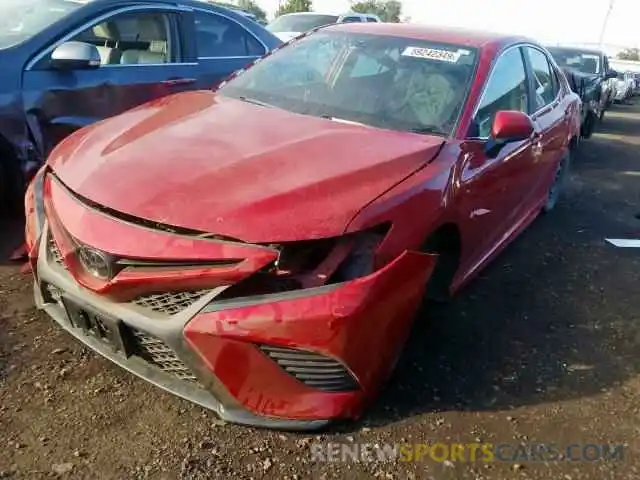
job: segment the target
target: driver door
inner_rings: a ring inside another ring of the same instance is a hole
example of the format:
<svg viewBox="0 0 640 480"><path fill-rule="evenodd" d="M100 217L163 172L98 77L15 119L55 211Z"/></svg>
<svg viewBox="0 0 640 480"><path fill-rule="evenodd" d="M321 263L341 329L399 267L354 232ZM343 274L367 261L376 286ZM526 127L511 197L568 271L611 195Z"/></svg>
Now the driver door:
<svg viewBox="0 0 640 480"><path fill-rule="evenodd" d="M521 47L514 47L502 53L494 65L475 113L467 140L461 146L461 163L458 209L463 238L475 239L468 246L461 270L474 271L487 261L490 256L505 242L512 232L524 207L523 201L530 186L531 169L533 165L532 139L506 144L495 157L487 155L485 147L490 135L495 114L502 110L516 110L528 114L530 101L529 87Z"/></svg>
<svg viewBox="0 0 640 480"><path fill-rule="evenodd" d="M180 25L179 16L182 12L178 7L145 5L117 9L69 32L55 43L41 51L26 68L23 77L23 90L24 106L30 127L35 134L40 152L45 157L58 142L75 130L111 116L116 115L153 99L196 87L197 64L184 62L179 33ZM53 69L50 64L51 52L65 41L79 41L95 45L100 53L101 65L96 68Z"/></svg>

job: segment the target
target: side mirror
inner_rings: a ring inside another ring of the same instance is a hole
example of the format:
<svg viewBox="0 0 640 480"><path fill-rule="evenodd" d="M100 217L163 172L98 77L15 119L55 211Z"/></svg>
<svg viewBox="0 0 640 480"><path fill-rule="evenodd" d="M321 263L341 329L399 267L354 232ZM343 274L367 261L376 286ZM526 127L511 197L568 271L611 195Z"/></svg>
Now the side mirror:
<svg viewBox="0 0 640 480"><path fill-rule="evenodd" d="M535 130L534 124L528 115L519 111L504 110L497 112L494 118L491 131L491 136L487 142L485 153L490 157L495 157L504 146L509 143L526 140L531 137Z"/></svg>
<svg viewBox="0 0 640 480"><path fill-rule="evenodd" d="M605 73L605 79L611 79L619 77L618 76L618 72L615 70L611 69Z"/></svg>
<svg viewBox="0 0 640 480"><path fill-rule="evenodd" d="M62 44L55 48L51 55L50 64L53 69L64 70L89 69L100 67L101 59L97 47L87 43L74 41L70 41Z"/></svg>

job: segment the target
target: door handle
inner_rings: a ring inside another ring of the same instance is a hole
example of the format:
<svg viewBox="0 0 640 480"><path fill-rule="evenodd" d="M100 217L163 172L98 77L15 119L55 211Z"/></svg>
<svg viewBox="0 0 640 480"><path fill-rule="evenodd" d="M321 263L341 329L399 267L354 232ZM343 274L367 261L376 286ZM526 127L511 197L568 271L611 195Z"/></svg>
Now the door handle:
<svg viewBox="0 0 640 480"><path fill-rule="evenodd" d="M187 85L191 84L196 83L196 79L194 78L170 78L172 79L168 79L161 82L162 84L170 87L177 86Z"/></svg>
<svg viewBox="0 0 640 480"><path fill-rule="evenodd" d="M532 140L532 152L535 158L537 158L541 155L543 150L542 139L540 135L536 135Z"/></svg>

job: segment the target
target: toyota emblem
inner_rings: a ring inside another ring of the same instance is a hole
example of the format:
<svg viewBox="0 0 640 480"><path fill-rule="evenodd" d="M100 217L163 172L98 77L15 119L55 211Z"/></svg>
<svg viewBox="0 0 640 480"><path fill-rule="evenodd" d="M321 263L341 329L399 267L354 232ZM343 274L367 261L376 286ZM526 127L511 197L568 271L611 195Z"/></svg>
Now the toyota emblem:
<svg viewBox="0 0 640 480"><path fill-rule="evenodd" d="M78 257L85 270L93 276L103 280L108 280L111 278L112 272L111 262L109 256L103 252L89 247L81 246L78 251Z"/></svg>

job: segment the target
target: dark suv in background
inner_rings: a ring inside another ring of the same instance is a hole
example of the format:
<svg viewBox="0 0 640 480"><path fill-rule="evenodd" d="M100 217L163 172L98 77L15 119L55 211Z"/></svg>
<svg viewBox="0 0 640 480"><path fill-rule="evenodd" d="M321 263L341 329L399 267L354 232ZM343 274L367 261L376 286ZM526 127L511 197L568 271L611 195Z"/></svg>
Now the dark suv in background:
<svg viewBox="0 0 640 480"><path fill-rule="evenodd" d="M556 62L563 70L571 87L581 98L583 104L581 133L584 138L589 138L593 132L597 122L603 120L605 112L612 102L612 90L611 79L616 78L617 72L610 68L608 59L605 53L600 51L568 47L546 47Z"/></svg>
<svg viewBox="0 0 640 480"><path fill-rule="evenodd" d="M122 112L153 99L186 90L211 88L231 74L282 43L279 39L242 13L201 1L137 0L26 0L22 2L0 2L0 157L0 210L18 210L21 206L25 182L43 162L50 151L61 139L77 129Z"/></svg>

